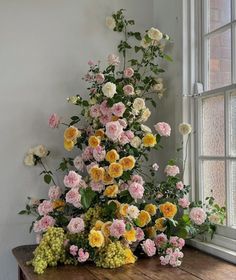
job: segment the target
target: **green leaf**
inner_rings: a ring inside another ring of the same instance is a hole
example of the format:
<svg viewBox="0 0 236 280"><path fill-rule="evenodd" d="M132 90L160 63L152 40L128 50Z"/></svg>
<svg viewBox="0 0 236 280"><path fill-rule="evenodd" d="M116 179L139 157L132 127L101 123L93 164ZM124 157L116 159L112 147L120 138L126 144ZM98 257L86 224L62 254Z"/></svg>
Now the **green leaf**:
<svg viewBox="0 0 236 280"><path fill-rule="evenodd" d="M52 179L51 175L47 174L45 175L44 176L44 182L48 184L50 184L50 183Z"/></svg>
<svg viewBox="0 0 236 280"><path fill-rule="evenodd" d="M79 120L81 119L77 116L73 116L72 115L71 120L75 120L73 121L78 120Z"/></svg>
<svg viewBox="0 0 236 280"><path fill-rule="evenodd" d="M141 34L139 32L135 32L134 35L136 39L140 41L142 38L141 39Z"/></svg>
<svg viewBox="0 0 236 280"><path fill-rule="evenodd" d="M151 100L151 102L154 108L156 108L156 102L153 100Z"/></svg>
<svg viewBox="0 0 236 280"><path fill-rule="evenodd" d="M177 232L177 236L181 238L186 239L188 235L188 230L187 232L186 228L180 228Z"/></svg>
<svg viewBox="0 0 236 280"><path fill-rule="evenodd" d="M171 58L170 56L165 54L164 57L164 59L168 61L173 62L172 56Z"/></svg>
<svg viewBox="0 0 236 280"><path fill-rule="evenodd" d="M89 102L87 100L83 100L82 103L83 106L88 107L89 106Z"/></svg>
<svg viewBox="0 0 236 280"><path fill-rule="evenodd" d="M84 208L87 209L91 206L93 200L96 196L96 193L89 187L85 189L81 189L80 191L81 197L81 203Z"/></svg>
<svg viewBox="0 0 236 280"><path fill-rule="evenodd" d="M24 210L20 210L22 211L18 212L19 216L20 215L28 214L28 211Z"/></svg>

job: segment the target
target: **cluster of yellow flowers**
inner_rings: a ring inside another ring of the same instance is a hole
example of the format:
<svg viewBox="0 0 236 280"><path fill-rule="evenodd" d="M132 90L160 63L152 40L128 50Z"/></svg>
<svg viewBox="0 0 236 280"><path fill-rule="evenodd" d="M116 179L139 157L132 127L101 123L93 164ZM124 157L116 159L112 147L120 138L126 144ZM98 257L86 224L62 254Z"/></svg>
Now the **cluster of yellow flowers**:
<svg viewBox="0 0 236 280"><path fill-rule="evenodd" d="M71 151L74 147L75 143L76 145L77 140L81 135L81 131L76 128L75 126L71 126L67 128L64 133L64 147L67 151Z"/></svg>

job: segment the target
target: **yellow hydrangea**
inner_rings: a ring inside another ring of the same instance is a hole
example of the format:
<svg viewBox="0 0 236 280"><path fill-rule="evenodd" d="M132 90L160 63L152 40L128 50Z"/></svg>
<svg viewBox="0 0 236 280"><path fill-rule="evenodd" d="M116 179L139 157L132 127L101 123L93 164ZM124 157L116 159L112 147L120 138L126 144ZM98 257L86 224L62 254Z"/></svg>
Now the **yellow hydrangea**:
<svg viewBox="0 0 236 280"><path fill-rule="evenodd" d="M92 229L90 232L88 237L89 241L89 245L92 247L97 247L99 248L103 246L104 244L104 240L105 240L103 235L101 231L96 230Z"/></svg>
<svg viewBox="0 0 236 280"><path fill-rule="evenodd" d="M142 139L143 145L146 147L153 147L155 146L157 142L156 143L156 138L153 134L149 133L147 133Z"/></svg>
<svg viewBox="0 0 236 280"><path fill-rule="evenodd" d="M105 237L108 237L110 234L110 229L109 229L112 224L112 222L111 221L107 221L109 222L104 223L101 228L101 231Z"/></svg>
<svg viewBox="0 0 236 280"><path fill-rule="evenodd" d="M131 229L126 231L123 236L124 236L125 239L130 243L135 242L137 240L136 236L136 232L134 228L132 227Z"/></svg>
<svg viewBox="0 0 236 280"><path fill-rule="evenodd" d="M113 149L109 151L106 153L106 160L111 163L116 162L118 159L119 161L119 155L115 149Z"/></svg>
<svg viewBox="0 0 236 280"><path fill-rule="evenodd" d="M108 174L113 178L117 178L121 176L122 176L123 172L123 168L121 164L120 163L116 163L114 162L110 164L108 170Z"/></svg>
<svg viewBox="0 0 236 280"><path fill-rule="evenodd" d="M115 185L111 185L106 188L103 194L105 195L103 196L106 196L110 198L113 198L117 196L119 189L118 190L118 185L114 184Z"/></svg>
<svg viewBox="0 0 236 280"><path fill-rule="evenodd" d="M165 218L167 218L171 219L176 215L177 211L177 206L174 204L170 202L165 202L165 203L160 205L160 210Z"/></svg>
<svg viewBox="0 0 236 280"><path fill-rule="evenodd" d="M90 147L95 148L99 146L101 141L100 139L101 138L93 135L89 137L88 143Z"/></svg>
<svg viewBox="0 0 236 280"><path fill-rule="evenodd" d="M124 249L125 259L125 264L131 264L135 263L137 258L133 253L130 248L126 248Z"/></svg>
<svg viewBox="0 0 236 280"><path fill-rule="evenodd" d="M73 126L71 126L67 128L64 133L64 139L69 142L69 141L73 141L77 139L77 138L81 136L81 132L75 127Z"/></svg>
<svg viewBox="0 0 236 280"><path fill-rule="evenodd" d="M119 161L123 168L123 170L132 170L134 168L135 164L135 158L132 156L126 156L128 157L124 157Z"/></svg>
<svg viewBox="0 0 236 280"><path fill-rule="evenodd" d="M153 204L147 204L144 209L146 211L152 216L154 216L155 215L157 210L157 206Z"/></svg>
<svg viewBox="0 0 236 280"><path fill-rule="evenodd" d="M151 220L151 216L150 215L147 211L143 210L141 210L138 217L136 221L136 223L139 227L143 227L147 225Z"/></svg>
<svg viewBox="0 0 236 280"><path fill-rule="evenodd" d="M96 164L96 166L93 166L90 170L89 172L91 177L94 182L97 182L103 180L105 170L104 172L104 168L100 167L99 168Z"/></svg>
<svg viewBox="0 0 236 280"><path fill-rule="evenodd" d="M71 151L74 147L75 143L74 141L67 141L65 138L64 141L64 147L67 151Z"/></svg>
<svg viewBox="0 0 236 280"><path fill-rule="evenodd" d="M158 218L155 222L155 226L156 230L161 231L165 231L166 228L165 223L166 219L162 217L160 218Z"/></svg>

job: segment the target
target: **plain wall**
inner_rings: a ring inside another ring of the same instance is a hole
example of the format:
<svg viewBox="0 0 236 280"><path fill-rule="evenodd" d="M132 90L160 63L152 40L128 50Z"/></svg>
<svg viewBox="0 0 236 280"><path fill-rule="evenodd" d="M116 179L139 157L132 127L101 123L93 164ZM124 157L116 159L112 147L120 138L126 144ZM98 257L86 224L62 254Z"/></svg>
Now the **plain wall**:
<svg viewBox="0 0 236 280"><path fill-rule="evenodd" d="M41 169L37 167L28 168L23 165L23 157L28 148L41 143L46 145L51 152L52 158L49 163L54 168L60 158L64 155L62 130L51 131L47 125L47 120L50 113L55 112L66 118L78 109L72 105L66 103L66 97L79 93L86 96L86 85L81 79L82 75L86 73L88 59L105 61L107 55L116 51L116 44L120 38L119 34L112 32L106 28L104 22L106 16L121 8L125 8L129 17L135 19L137 24L136 30L144 31L150 27L155 26L172 37L174 44L168 47L174 59L173 63L168 63L167 73L165 76L168 89L153 114L150 123L153 124L158 121L165 121L170 123L173 129L172 137L164 140L165 149L158 153L158 162L163 167L166 160L172 157L180 139L177 131L174 127L181 121L181 14L182 0L176 0L53 0L0 0L0 133L1 137L0 154L1 158L0 165L1 174L0 217L0 280L14 280L17 276L17 269L15 260L11 253L11 249L19 245L35 243L35 235L28 232L32 217L18 216L17 212L24 207L27 195L34 197L45 197L47 192L48 188L39 177ZM156 156L151 157L155 160Z"/></svg>

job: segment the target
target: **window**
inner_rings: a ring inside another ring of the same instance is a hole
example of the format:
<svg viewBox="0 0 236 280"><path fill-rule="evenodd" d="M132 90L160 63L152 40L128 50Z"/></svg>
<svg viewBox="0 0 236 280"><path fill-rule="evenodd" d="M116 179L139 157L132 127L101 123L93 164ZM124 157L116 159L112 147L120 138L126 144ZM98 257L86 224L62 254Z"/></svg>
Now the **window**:
<svg viewBox="0 0 236 280"><path fill-rule="evenodd" d="M236 31L235 8L236 0L202 0L201 11L203 23L199 32L201 43L201 57L202 65L199 77L202 82L204 91L197 98L197 149L197 174L199 190L198 197L203 200L210 195L212 191L217 203L222 206L227 206L227 218L224 225L231 228L236 228L236 89L234 85L236 71L235 66L236 43L235 39Z"/></svg>

